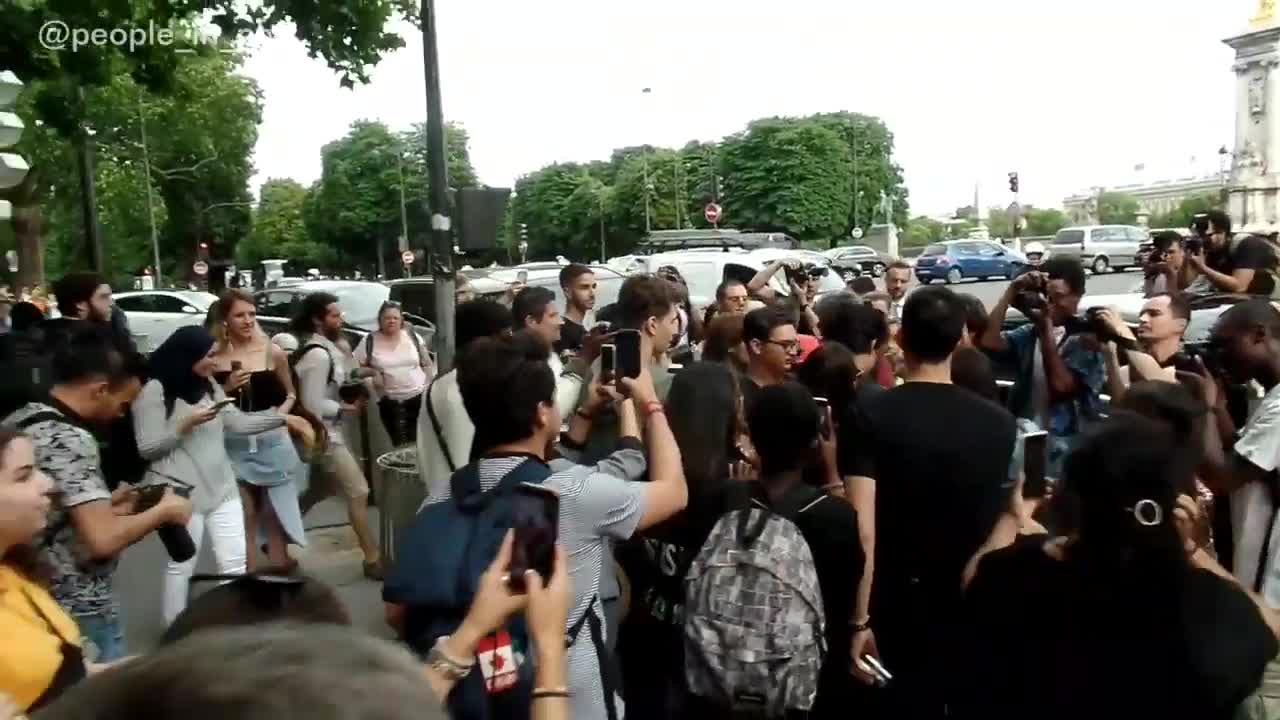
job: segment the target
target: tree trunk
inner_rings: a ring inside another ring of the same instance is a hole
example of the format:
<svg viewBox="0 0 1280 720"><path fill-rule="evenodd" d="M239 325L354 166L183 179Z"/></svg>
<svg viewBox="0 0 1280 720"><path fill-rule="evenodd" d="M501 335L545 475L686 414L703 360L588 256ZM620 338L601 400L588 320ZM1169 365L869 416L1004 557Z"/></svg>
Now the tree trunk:
<svg viewBox="0 0 1280 720"><path fill-rule="evenodd" d="M11 223L14 233L18 257L18 269L14 281L14 289L24 287L33 288L45 281L44 258L42 236L42 211L37 180L38 168L31 168L21 184L11 190L7 196L12 205Z"/></svg>

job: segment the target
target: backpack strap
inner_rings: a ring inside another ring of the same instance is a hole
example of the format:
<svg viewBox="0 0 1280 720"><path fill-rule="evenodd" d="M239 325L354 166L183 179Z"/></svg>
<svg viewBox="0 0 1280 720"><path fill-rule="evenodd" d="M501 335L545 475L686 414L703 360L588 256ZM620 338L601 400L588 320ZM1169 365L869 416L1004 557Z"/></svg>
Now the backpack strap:
<svg viewBox="0 0 1280 720"><path fill-rule="evenodd" d="M740 512L738 518L738 533L745 547L749 547L761 534L771 514L776 514L789 520L793 520L825 499L828 495L811 486L803 484L794 487L774 504L754 497L751 502L754 507L766 511L760 513L754 526L748 527L751 512Z"/></svg>
<svg viewBox="0 0 1280 720"><path fill-rule="evenodd" d="M451 472L456 472L458 469L444 435L442 426L435 411L432 399L432 390L436 381L434 379L428 386L425 401L427 408L427 412L440 447L448 467Z"/></svg>
<svg viewBox="0 0 1280 720"><path fill-rule="evenodd" d="M79 425L60 413L51 410L47 410L32 414L17 423L15 428L19 430L23 430L34 425L45 422L53 422L80 427Z"/></svg>
<svg viewBox="0 0 1280 720"><path fill-rule="evenodd" d="M479 474L479 461L471 463L454 473L450 480L451 495L463 512L472 513L482 510L493 497L508 493L518 485L526 483L533 484L540 484L551 475L550 468L544 463L531 458L513 468L493 487L487 491L482 490Z"/></svg>
<svg viewBox="0 0 1280 720"><path fill-rule="evenodd" d="M319 343L309 343L300 348L295 354L293 360L295 366L306 354L315 349L320 349L324 351L329 361L329 367L327 375L327 384L335 384L336 381L333 376L334 364L334 360L332 354L326 346Z"/></svg>
<svg viewBox="0 0 1280 720"><path fill-rule="evenodd" d="M589 629L589 635L599 663L600 673L608 720L617 720L617 712L615 704L615 676L613 670L612 657L604 641L601 619L594 609L599 595L593 595L583 614L566 632L566 648L573 648L585 624Z"/></svg>

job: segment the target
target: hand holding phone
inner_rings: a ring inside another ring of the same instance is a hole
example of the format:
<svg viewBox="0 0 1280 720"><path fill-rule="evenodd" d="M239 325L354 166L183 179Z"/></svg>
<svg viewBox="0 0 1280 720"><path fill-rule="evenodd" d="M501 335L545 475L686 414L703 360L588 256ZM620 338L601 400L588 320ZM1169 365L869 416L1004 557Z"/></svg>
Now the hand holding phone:
<svg viewBox="0 0 1280 720"><path fill-rule="evenodd" d="M601 383L606 384L614 381L616 370L616 345L611 343L607 343L601 346L600 360L601 374Z"/></svg>
<svg viewBox="0 0 1280 720"><path fill-rule="evenodd" d="M237 400L234 398L226 398L216 401L213 405L213 409L215 412L220 411L228 406L236 404Z"/></svg>
<svg viewBox="0 0 1280 720"><path fill-rule="evenodd" d="M820 422L819 429L821 436L825 439L830 439L832 430L831 422L830 403L828 399L824 397L814 397L814 400L817 405L819 410Z"/></svg>
<svg viewBox="0 0 1280 720"><path fill-rule="evenodd" d="M515 487L513 494L513 543L509 568L510 584L514 591L525 592L525 571L534 570L542 577L544 585L549 582L554 570L555 550L558 533L559 495L555 490L541 486L526 483Z"/></svg>
<svg viewBox="0 0 1280 720"><path fill-rule="evenodd" d="M1028 433L1023 436L1023 473L1024 477L1022 494L1024 498L1033 499L1039 499L1045 497L1047 490L1047 431L1037 431Z"/></svg>
<svg viewBox="0 0 1280 720"><path fill-rule="evenodd" d="M643 366L641 346L641 338L639 330L628 329L619 331L614 335L613 342L616 348L616 369L618 376L633 379L639 377Z"/></svg>

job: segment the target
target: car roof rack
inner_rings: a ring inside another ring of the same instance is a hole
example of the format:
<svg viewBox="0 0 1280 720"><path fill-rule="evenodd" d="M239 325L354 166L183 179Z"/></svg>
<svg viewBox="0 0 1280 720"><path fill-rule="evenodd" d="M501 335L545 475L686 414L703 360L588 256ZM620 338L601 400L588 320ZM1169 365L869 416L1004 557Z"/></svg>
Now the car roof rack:
<svg viewBox="0 0 1280 720"><path fill-rule="evenodd" d="M749 250L765 248L798 249L800 245L797 240L784 233L744 232L733 229L688 229L684 230L660 230L652 231L636 246L636 253L644 255L687 249L717 249L728 250L734 248Z"/></svg>

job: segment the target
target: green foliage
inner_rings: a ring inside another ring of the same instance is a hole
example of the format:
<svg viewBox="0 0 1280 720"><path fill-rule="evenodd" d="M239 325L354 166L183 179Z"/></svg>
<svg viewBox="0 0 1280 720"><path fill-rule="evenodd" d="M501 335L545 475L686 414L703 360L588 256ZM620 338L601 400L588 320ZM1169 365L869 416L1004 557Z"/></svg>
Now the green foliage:
<svg viewBox="0 0 1280 720"><path fill-rule="evenodd" d="M307 198L307 189L293 179L269 179L261 186L260 199L253 216L253 230L249 237L237 247L237 264L244 268L254 267L264 259L284 258L308 267L328 267L335 263L336 255L331 248L311 240L305 225L304 210Z"/></svg>
<svg viewBox="0 0 1280 720"><path fill-rule="evenodd" d="M1179 202L1178 206L1168 213L1164 214L1153 214L1149 220L1149 226L1153 228L1185 228L1190 225L1194 216L1221 207L1221 194L1216 192L1210 192L1188 197Z"/></svg>
<svg viewBox="0 0 1280 720"><path fill-rule="evenodd" d="M833 238L847 231L854 177L850 147L838 133L823 123L784 118L772 118L753 122L746 131L726 139L721 148L720 160L725 176L723 202L727 216L736 224L761 230L787 232L799 238Z"/></svg>
<svg viewBox="0 0 1280 720"><path fill-rule="evenodd" d="M901 237L901 247L920 247L947 239L947 227L942 223L924 216L913 218L907 223L905 230Z"/></svg>
<svg viewBox="0 0 1280 720"><path fill-rule="evenodd" d="M1061 210L1052 208L1048 209L1031 208L1023 210L1028 225L1023 233L1024 237L1054 235L1059 230L1070 225L1070 218Z"/></svg>
<svg viewBox="0 0 1280 720"><path fill-rule="evenodd" d="M1139 204L1135 197L1122 193L1114 192L1102 192L1097 200L1099 224L1135 224L1139 209Z"/></svg>
<svg viewBox="0 0 1280 720"><path fill-rule="evenodd" d="M880 118L844 111L817 115L810 118L838 132L850 147L851 161L854 167L854 191L851 198L848 223L844 233L856 226L866 229L873 225L887 220L880 208L882 194L891 199L894 207L892 221L899 226L906 226L909 215L908 193L905 186L901 168L892 161L894 136Z"/></svg>
<svg viewBox="0 0 1280 720"><path fill-rule="evenodd" d="M323 246L330 252L329 261L339 267L373 273L382 265L399 267L399 262L386 260L396 253L402 230L400 208L402 178L410 246L421 246L430 229L427 196L427 158L424 126L418 123L411 131L396 134L381 122L356 121L347 135L324 146L322 150L322 174L304 203L303 218L309 241ZM467 151L468 136L461 126L446 125L447 164L451 189L478 185Z"/></svg>
<svg viewBox="0 0 1280 720"><path fill-rule="evenodd" d="M516 225L516 234L521 223L528 229L529 260L553 258L558 255L575 258L585 258L598 254L598 234L592 234L602 216L610 212L612 197L604 183L592 175L585 166L576 163L552 164L523 177L516 181L515 196L511 202L511 215Z"/></svg>

